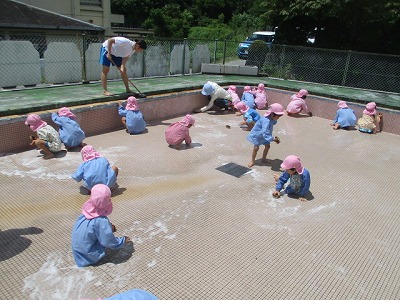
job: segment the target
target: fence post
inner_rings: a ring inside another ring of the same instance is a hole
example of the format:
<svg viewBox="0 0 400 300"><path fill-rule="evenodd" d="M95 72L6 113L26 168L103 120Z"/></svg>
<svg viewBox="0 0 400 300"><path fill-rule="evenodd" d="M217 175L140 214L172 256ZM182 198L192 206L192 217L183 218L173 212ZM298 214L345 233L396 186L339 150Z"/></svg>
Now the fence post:
<svg viewBox="0 0 400 300"><path fill-rule="evenodd" d="M224 44L223 57L223 65L225 65L226 51L227 42L228 41L224 40Z"/></svg>
<svg viewBox="0 0 400 300"><path fill-rule="evenodd" d="M182 67L182 75L186 74L185 73L185 60L186 54L185 56L186 52L185 54L186 50L185 52L187 42L187 38L184 38L183 43L183 52Z"/></svg>
<svg viewBox="0 0 400 300"><path fill-rule="evenodd" d="M349 50L348 53L345 66L342 82L342 86L345 86L346 83L348 70L351 56L351 50Z"/></svg>
<svg viewBox="0 0 400 300"><path fill-rule="evenodd" d="M281 55L279 68L281 69L279 71L280 77L285 77L281 75L283 74L284 63L285 57L285 53L286 45L282 45L283 47L282 46L282 51Z"/></svg>
<svg viewBox="0 0 400 300"><path fill-rule="evenodd" d="M217 53L217 43L218 39L215 39L215 44L214 55L214 59L213 63L215 64L216 63Z"/></svg>
<svg viewBox="0 0 400 300"><path fill-rule="evenodd" d="M85 33L82 33L82 53L83 59L82 74L83 78L82 83L88 83L86 71L86 40Z"/></svg>

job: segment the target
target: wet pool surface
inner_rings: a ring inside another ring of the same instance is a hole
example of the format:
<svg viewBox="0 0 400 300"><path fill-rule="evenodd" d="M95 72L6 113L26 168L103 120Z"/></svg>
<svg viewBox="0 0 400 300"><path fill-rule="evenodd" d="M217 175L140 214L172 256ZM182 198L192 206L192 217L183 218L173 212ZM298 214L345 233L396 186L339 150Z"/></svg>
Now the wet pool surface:
<svg viewBox="0 0 400 300"><path fill-rule="evenodd" d="M150 122L147 134L129 135L123 130L90 137L84 140L120 169L118 180L119 188L113 192L114 211L109 217L117 229L116 235L132 237L133 245L110 253L99 265L83 268L76 267L70 248L71 229L88 197L79 193L79 185L69 177L82 161L79 152L65 152L50 160L43 160L36 149L0 157L1 213L0 266L1 270L0 299L94 299L107 297L135 288L145 289L163 299L396 299L400 297L399 193L398 168L400 164L400 136L387 133L368 135L356 131L332 130L329 120L316 117L306 118L282 117L274 128L274 135L280 136L281 144L272 144L268 157L271 164L261 164L261 147L255 166L247 170L253 146L245 139L248 132L239 129L240 118L232 114L223 115L211 113L195 114L196 126L190 129L194 146L179 151L169 148L164 139L164 132L170 123L177 121L182 117ZM278 199L273 198L274 176L285 157L291 154L298 155L311 174L311 195L309 201L303 202L285 195Z"/></svg>

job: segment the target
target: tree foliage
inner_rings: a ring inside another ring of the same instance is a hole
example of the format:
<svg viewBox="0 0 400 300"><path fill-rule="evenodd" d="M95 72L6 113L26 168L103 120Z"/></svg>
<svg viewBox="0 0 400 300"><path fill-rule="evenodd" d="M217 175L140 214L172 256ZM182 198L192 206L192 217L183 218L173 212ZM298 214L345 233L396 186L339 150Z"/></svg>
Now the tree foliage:
<svg viewBox="0 0 400 300"><path fill-rule="evenodd" d="M399 54L400 44L400 2L396 0L258 0L151 0L111 0L112 12L125 15L126 26L150 28L154 30L156 36L180 38L214 38L223 39L228 37L234 40L239 40L256 30L272 30L277 27L277 42L285 44L306 45L307 37L310 33L316 34L316 42L313 46L328 48Z"/></svg>

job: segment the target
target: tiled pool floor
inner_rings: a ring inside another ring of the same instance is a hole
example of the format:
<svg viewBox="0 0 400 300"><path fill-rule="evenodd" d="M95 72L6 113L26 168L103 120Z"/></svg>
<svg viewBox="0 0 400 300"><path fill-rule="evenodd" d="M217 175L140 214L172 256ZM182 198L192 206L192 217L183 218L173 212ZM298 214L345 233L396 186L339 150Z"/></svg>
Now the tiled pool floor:
<svg viewBox="0 0 400 300"><path fill-rule="evenodd" d="M246 132L237 127L241 117L203 113L195 115L196 123L191 132L194 147L179 151L169 148L164 139L164 131L170 123L181 118L151 122L145 135L130 136L123 130L90 137L84 140L121 169L118 180L119 188L113 195L114 210L109 219L118 227L117 235L129 235L133 241L133 246L112 252L102 264L85 268L75 267L70 248L71 228L88 196L79 193L79 184L69 178L81 162L80 152L66 152L52 160L43 160L35 150L0 157L1 216L0 221L0 299L98 299L136 288L148 290L163 299L400 299L400 213L398 167L400 163L400 136L386 133L368 135L353 131L333 131L327 119L281 117L273 132L282 139L279 145L273 144L268 156L272 161L271 165L256 164L249 172L240 177L230 175L217 169L230 162L245 167L249 162L252 146L246 139ZM273 176L283 159L290 154L298 155L311 174L312 200L304 202L284 196L277 200L271 196L274 186Z"/></svg>

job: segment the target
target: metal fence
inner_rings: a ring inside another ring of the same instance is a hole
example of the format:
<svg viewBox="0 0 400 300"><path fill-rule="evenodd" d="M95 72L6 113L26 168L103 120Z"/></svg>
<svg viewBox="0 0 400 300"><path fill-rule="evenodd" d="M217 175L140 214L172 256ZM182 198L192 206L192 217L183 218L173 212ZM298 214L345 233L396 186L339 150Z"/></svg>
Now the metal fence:
<svg viewBox="0 0 400 300"><path fill-rule="evenodd" d="M130 78L173 75L180 74L201 73L201 63L251 65L258 66L260 74L272 77L327 84L400 93L400 56L375 54L297 46L275 45L253 47L256 43L251 46L246 60L239 59L237 52L239 42L222 40L154 39L146 39L148 46L147 52L132 55L127 64L128 75ZM52 35L43 33L33 34L4 34L0 33L0 88L10 88L22 86L46 85L100 80L101 67L98 61L101 44L105 38L96 36L82 35ZM111 68L108 79L117 79L121 76L116 68Z"/></svg>
<svg viewBox="0 0 400 300"><path fill-rule="evenodd" d="M400 93L400 56L368 53L362 53L358 52L295 46L277 45L272 45L268 47L263 47L264 51L259 51L250 47L246 65L254 65L259 67L260 72L272 77L310 82L375 90Z"/></svg>

